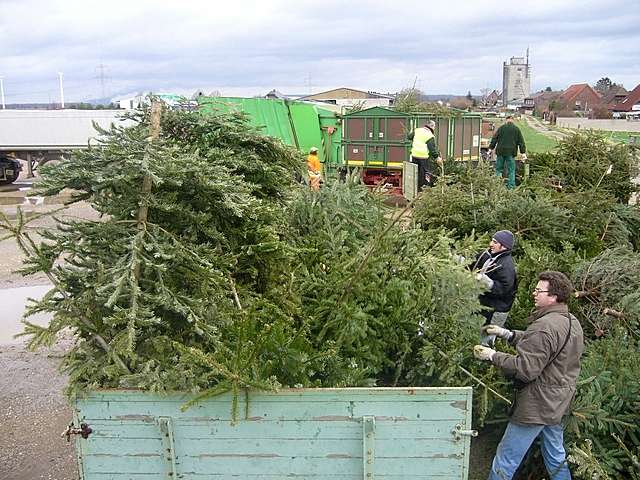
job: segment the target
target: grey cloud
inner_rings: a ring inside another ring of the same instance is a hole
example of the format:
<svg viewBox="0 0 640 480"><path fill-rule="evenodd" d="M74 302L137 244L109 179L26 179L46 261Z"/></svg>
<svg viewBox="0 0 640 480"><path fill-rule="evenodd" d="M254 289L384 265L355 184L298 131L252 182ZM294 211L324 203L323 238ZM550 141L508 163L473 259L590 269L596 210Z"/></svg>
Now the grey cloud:
<svg viewBox="0 0 640 480"><path fill-rule="evenodd" d="M100 88L96 67L101 63L108 66L108 91L113 94L142 90L172 88L186 90L210 86L226 91L246 90L247 95L285 86L302 91L308 74L317 88L342 86L391 91L410 85L417 75L419 86L430 93L456 93L477 92L485 86L500 88L502 62L513 56L522 56L530 46L534 88L566 87L567 83L597 80L602 75L624 77L626 83L640 82L637 76L640 55L637 51L639 14L635 1L525 1L508 11L502 1L451 1L428 5L423 2L389 2L287 1L253 2L241 0L220 4L201 1L155 3L150 1L96 1L26 0L5 3L5 14L0 22L0 72L13 95L56 89L57 71L63 71L72 101L93 97ZM28 33L6 19L37 11Z"/></svg>

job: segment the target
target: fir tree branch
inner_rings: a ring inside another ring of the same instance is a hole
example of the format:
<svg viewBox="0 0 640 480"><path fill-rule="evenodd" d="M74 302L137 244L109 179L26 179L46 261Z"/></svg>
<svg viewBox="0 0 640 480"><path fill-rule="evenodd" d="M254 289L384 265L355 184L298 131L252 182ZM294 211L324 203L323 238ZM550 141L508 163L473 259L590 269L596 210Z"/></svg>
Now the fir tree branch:
<svg viewBox="0 0 640 480"><path fill-rule="evenodd" d="M606 315L608 315L618 319L624 318L625 315L624 312L614 310L614 309L609 308L605 308L602 312Z"/></svg>
<svg viewBox="0 0 640 480"><path fill-rule="evenodd" d="M53 286L63 297L67 305L72 305L74 310L73 312L94 338L104 351L111 355L114 359L127 373L131 373L129 369L116 352L113 351L103 337L97 333L97 328L84 316L82 312L71 303L69 295L62 287L59 281L50 271L46 271L45 274ZM34 255L37 251L37 247L33 241L22 229L25 224L22 212L18 207L19 219L17 226L13 230L16 241L21 251L28 257ZM10 223L4 213L0 212L3 221Z"/></svg>
<svg viewBox="0 0 640 480"><path fill-rule="evenodd" d="M420 198L419 194L415 199L408 203L406 207L394 218L387 225L371 242L368 250L360 264L354 273L347 281L347 285L342 289L342 293L337 302L337 305L340 305L353 288L356 281L359 278L368 262L371 255L372 255L379 243L385 236L397 223L404 214L411 209L416 199Z"/></svg>
<svg viewBox="0 0 640 480"><path fill-rule="evenodd" d="M235 283L231 274L232 273L228 273L228 278L232 292L234 300L239 310L243 310L235 285Z"/></svg>
<svg viewBox="0 0 640 480"><path fill-rule="evenodd" d="M486 389L505 402L509 405L513 404L510 400L503 396L495 390L489 386L476 376L466 369L457 363L455 366L472 379L476 381ZM447 360L451 360L452 359L441 350L437 349L439 354Z"/></svg>
<svg viewBox="0 0 640 480"><path fill-rule="evenodd" d="M142 166L144 172L142 189L141 202L138 212L137 219L138 230L145 230L148 217L149 199L152 187L152 179L149 170L150 149L148 147L143 157ZM150 136L148 140L149 146L160 136L160 124L162 107L160 101L152 101L151 110L151 123ZM139 280L140 272L140 268L139 264L135 264L134 271L136 282Z"/></svg>

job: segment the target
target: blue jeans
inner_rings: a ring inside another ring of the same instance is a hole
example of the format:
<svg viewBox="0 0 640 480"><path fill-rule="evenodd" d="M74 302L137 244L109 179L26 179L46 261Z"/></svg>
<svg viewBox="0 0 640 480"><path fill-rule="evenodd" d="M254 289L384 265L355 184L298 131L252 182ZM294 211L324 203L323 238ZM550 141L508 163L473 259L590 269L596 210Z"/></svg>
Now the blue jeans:
<svg viewBox="0 0 640 480"><path fill-rule="evenodd" d="M516 167L515 158L512 156L496 156L496 172L497 176L502 177L505 166L507 169L507 187L511 189L515 188L516 184Z"/></svg>
<svg viewBox="0 0 640 480"><path fill-rule="evenodd" d="M509 422L504 434L498 446L492 465L488 480L510 480L513 476L534 440L541 434L541 449L545 465L551 480L570 480L571 476L567 465L565 451L563 443L563 430L562 425L546 425L520 424Z"/></svg>

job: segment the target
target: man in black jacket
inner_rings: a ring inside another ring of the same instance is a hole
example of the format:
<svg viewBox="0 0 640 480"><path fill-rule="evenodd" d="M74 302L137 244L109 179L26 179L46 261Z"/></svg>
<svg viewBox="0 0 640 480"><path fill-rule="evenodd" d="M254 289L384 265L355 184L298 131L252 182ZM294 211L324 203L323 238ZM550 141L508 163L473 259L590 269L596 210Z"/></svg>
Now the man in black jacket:
<svg viewBox="0 0 640 480"><path fill-rule="evenodd" d="M504 326L515 297L517 289L517 276L513 259L511 254L515 239L513 233L507 230L502 230L495 233L492 238L488 249L480 253L472 267L474 270L478 270L477 277L488 290L479 296L479 301L486 309L480 313L486 318L485 325L491 324L500 326ZM482 344L492 345L495 340L495 335L484 337Z"/></svg>

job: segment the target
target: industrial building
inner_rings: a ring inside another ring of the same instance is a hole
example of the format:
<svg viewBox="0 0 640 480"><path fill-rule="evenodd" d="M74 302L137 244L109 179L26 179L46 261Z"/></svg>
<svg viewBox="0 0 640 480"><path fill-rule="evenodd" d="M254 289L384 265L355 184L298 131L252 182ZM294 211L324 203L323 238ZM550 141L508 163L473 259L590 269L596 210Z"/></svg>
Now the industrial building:
<svg viewBox="0 0 640 480"><path fill-rule="evenodd" d="M511 57L509 63L503 62L503 90L502 99L504 107L513 106L517 107L524 104L525 98L529 97L530 93L531 67L529 63L528 48L526 57Z"/></svg>

